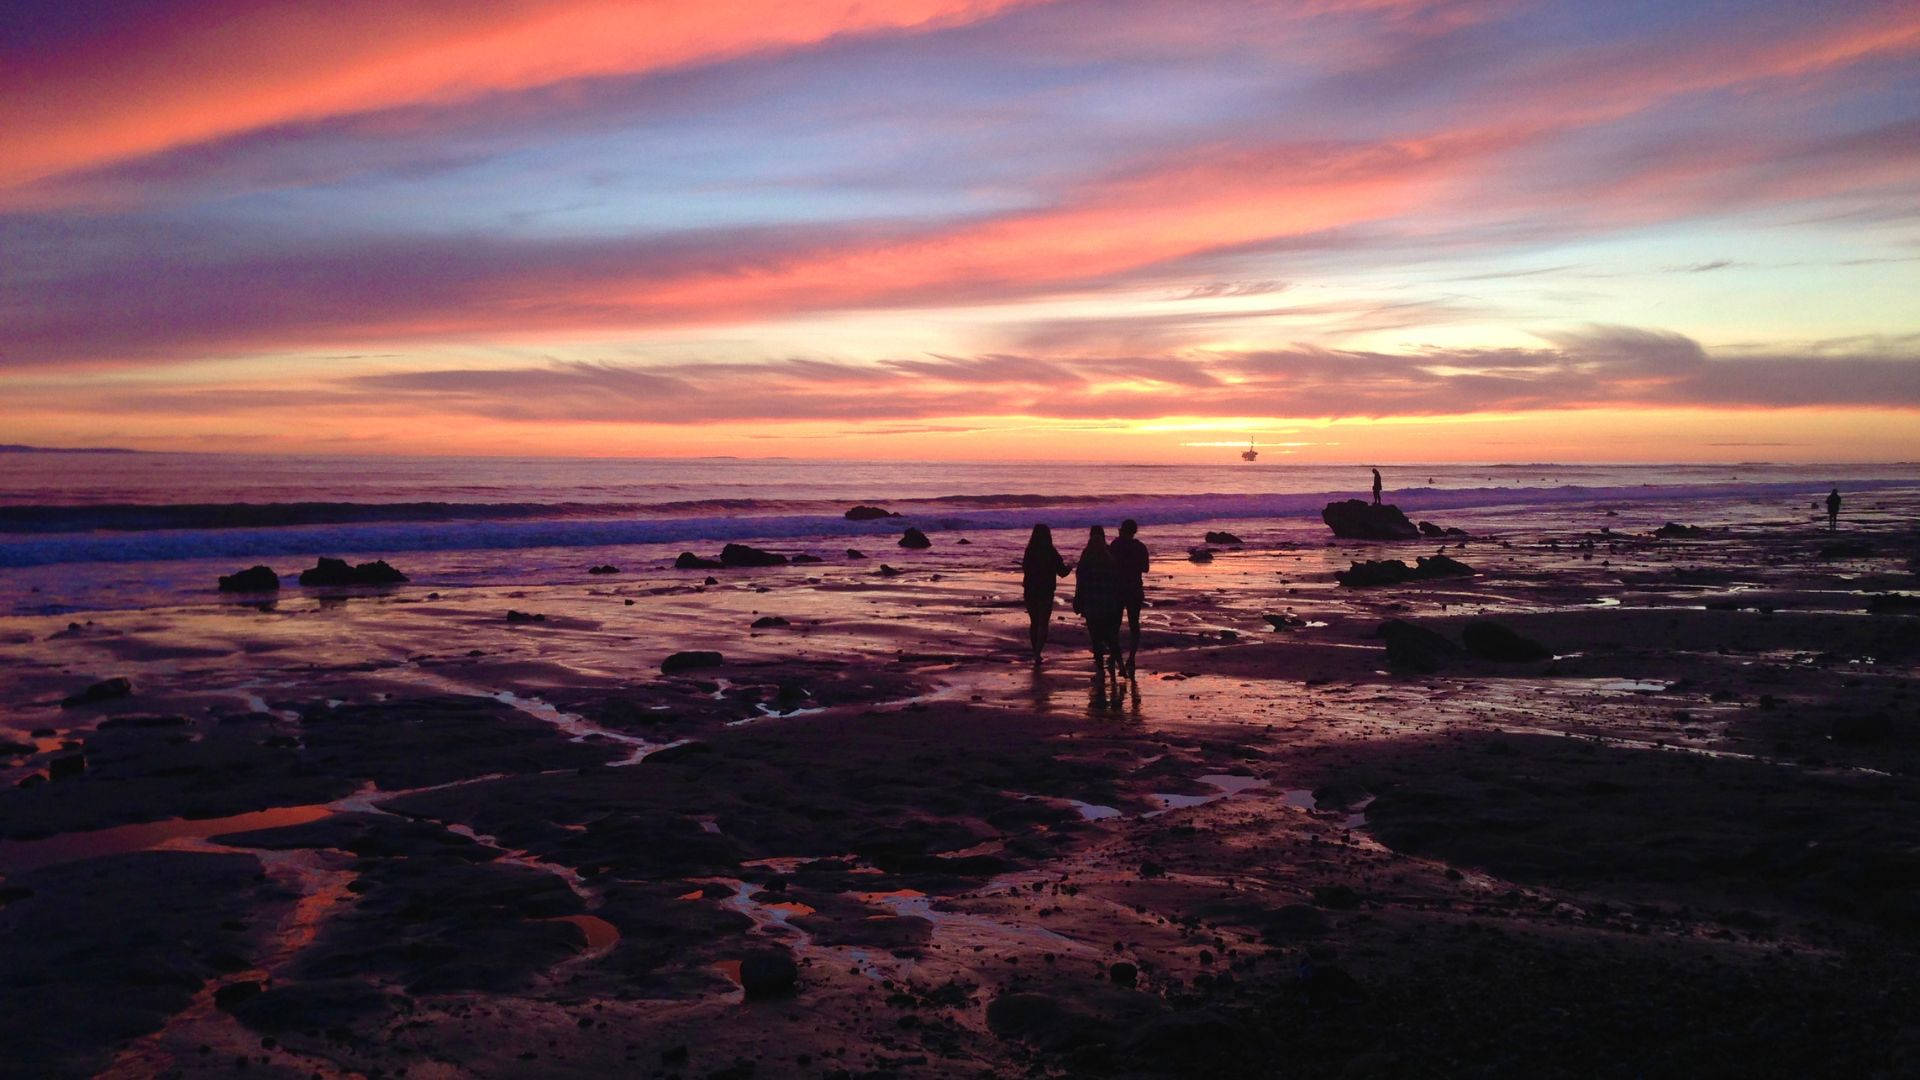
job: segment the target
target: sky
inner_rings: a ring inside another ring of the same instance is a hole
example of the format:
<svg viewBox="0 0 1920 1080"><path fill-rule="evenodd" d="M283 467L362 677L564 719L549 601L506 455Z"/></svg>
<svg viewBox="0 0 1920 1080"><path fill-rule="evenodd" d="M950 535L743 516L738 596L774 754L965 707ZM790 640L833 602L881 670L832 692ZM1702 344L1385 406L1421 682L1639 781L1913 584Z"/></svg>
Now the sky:
<svg viewBox="0 0 1920 1080"><path fill-rule="evenodd" d="M0 442L243 452L1227 461L1251 439L1271 461L1875 461L1920 459L1920 6L1911 1L1183 0L325 0L13 0L0 8Z"/></svg>

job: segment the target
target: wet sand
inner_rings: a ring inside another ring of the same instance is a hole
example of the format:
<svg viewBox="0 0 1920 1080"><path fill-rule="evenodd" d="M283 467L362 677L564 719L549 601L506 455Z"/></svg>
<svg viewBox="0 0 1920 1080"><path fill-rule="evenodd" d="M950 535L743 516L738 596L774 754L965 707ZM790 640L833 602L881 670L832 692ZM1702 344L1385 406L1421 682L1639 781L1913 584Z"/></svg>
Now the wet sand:
<svg viewBox="0 0 1920 1080"><path fill-rule="evenodd" d="M674 571L655 553L610 550L566 584L346 590L62 618L0 619L0 971L0 1068L47 1076L227 1072L295 1076L1902 1075L1920 1067L1914 968L1920 928L1920 611L1893 596L1918 591L1920 493L1878 495L1830 535L1801 506L1577 507L1456 517L1475 576L1356 590L1332 581L1351 561L1430 554L1438 543L1333 543L1293 526L1241 520L1142 535L1157 555L1136 682L1096 698L1080 632L1062 602L1047 663L1027 663L1012 534L934 532L934 548L758 570ZM1432 663L1391 662L1376 628L1395 617L1459 643L1467 623L1489 617L1545 646L1551 658L1509 663L1443 650ZM61 699L112 675L131 681L129 697L62 709ZM723 653L719 666L663 675L661 661L690 648ZM1183 557L1212 528L1245 538L1201 565ZM1699 538L1650 538L1668 516L1708 528Z"/></svg>

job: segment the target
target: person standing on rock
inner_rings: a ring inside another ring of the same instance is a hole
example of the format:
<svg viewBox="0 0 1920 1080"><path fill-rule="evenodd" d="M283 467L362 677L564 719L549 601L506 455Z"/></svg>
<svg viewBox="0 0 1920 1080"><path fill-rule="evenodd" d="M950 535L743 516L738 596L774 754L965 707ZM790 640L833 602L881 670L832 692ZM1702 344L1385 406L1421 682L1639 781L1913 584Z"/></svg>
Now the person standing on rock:
<svg viewBox="0 0 1920 1080"><path fill-rule="evenodd" d="M1109 547L1118 571L1121 601L1129 631L1127 658L1124 670L1128 679L1134 676L1140 636L1140 618L1144 603L1144 575L1149 569L1149 549L1137 538L1138 524L1132 519L1126 519L1120 524L1117 537Z"/></svg>
<svg viewBox="0 0 1920 1080"><path fill-rule="evenodd" d="M1053 542L1049 525L1035 524L1021 562L1023 577L1023 601L1030 620L1030 639L1033 661L1037 664L1041 662L1043 649L1046 645L1058 579L1064 577L1069 571Z"/></svg>
<svg viewBox="0 0 1920 1080"><path fill-rule="evenodd" d="M1075 570L1076 588L1072 609L1084 619L1094 659L1096 689L1104 697L1105 681L1109 675L1118 680L1118 632L1122 606L1118 567L1105 539L1104 529L1097 525L1090 528L1088 541Z"/></svg>
<svg viewBox="0 0 1920 1080"><path fill-rule="evenodd" d="M1837 530L1837 522L1842 503L1841 497L1836 486L1830 492L1826 499L1826 504L1829 521L1829 531Z"/></svg>
<svg viewBox="0 0 1920 1080"><path fill-rule="evenodd" d="M1372 503L1377 506L1381 504L1382 494L1382 480L1380 472L1376 467L1371 470L1372 476Z"/></svg>

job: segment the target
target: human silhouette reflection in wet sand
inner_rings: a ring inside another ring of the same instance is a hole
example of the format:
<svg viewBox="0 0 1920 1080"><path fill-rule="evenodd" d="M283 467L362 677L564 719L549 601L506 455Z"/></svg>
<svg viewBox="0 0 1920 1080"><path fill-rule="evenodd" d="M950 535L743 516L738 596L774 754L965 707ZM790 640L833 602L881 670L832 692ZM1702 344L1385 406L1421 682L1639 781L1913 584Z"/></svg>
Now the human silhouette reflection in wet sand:
<svg viewBox="0 0 1920 1080"><path fill-rule="evenodd" d="M1073 608L1084 619L1094 660L1094 681L1097 694L1104 695L1110 681L1114 695L1119 695L1119 626L1122 609L1119 571L1105 538L1103 526L1090 527L1088 541L1074 570L1076 586Z"/></svg>

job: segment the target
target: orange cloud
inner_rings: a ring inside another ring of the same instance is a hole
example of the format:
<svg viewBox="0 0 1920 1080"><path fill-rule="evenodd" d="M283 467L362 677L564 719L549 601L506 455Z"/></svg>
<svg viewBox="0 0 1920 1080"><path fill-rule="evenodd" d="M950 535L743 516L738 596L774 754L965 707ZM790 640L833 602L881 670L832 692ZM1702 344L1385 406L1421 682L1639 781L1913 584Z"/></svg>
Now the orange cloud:
<svg viewBox="0 0 1920 1080"><path fill-rule="evenodd" d="M532 0L486 5L446 1L426 7L375 0L338 0L328 4L265 8L215 3L0 70L0 191L68 172L280 124L424 103L441 103L589 77L641 73L819 42L842 35L923 29L977 20L1036 0L748 0L695 4L625 0Z"/></svg>

